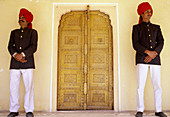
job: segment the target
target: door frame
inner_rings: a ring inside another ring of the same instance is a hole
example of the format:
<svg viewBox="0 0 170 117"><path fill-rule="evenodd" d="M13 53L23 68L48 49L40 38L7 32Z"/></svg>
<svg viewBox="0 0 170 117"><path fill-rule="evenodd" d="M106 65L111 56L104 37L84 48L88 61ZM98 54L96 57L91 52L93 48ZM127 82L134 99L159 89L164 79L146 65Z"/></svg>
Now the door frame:
<svg viewBox="0 0 170 117"><path fill-rule="evenodd" d="M92 6L90 8L90 10L98 10L107 14L110 16L111 24L113 28L112 30L113 40L113 82L113 92L114 98L113 103L114 111L121 111L121 104L120 97L121 99L120 86L120 72L119 45L119 24L118 7L118 3L53 3L52 25L52 30L51 49L51 78L50 87L50 112L53 112L57 111L57 70L58 62L57 64L58 54L58 27L60 22L59 22L62 15L73 10L86 10L86 6L88 5ZM108 7L109 9L109 10L107 9Z"/></svg>

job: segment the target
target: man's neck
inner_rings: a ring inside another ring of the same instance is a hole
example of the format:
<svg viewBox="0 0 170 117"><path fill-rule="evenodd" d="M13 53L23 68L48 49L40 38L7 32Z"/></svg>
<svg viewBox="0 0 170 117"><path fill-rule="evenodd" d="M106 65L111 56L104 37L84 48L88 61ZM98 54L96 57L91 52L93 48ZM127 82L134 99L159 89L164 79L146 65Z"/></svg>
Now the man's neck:
<svg viewBox="0 0 170 117"><path fill-rule="evenodd" d="M145 19L143 19L143 22L149 23L150 21L151 20Z"/></svg>
<svg viewBox="0 0 170 117"><path fill-rule="evenodd" d="M27 28L27 26L21 26L22 30L23 29Z"/></svg>

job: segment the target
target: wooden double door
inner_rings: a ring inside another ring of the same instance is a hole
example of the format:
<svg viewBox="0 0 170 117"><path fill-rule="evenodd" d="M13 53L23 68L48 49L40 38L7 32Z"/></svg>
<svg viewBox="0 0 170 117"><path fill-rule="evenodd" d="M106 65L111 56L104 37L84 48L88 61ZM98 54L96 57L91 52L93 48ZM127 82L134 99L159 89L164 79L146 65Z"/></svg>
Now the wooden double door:
<svg viewBox="0 0 170 117"><path fill-rule="evenodd" d="M57 90L57 110L78 110L95 109L99 109L106 110L104 109L113 110L113 53L112 32L112 28L110 22L109 16L99 11L91 11L88 9L84 11L72 11L65 14L61 17L59 29L58 48L58 67Z"/></svg>

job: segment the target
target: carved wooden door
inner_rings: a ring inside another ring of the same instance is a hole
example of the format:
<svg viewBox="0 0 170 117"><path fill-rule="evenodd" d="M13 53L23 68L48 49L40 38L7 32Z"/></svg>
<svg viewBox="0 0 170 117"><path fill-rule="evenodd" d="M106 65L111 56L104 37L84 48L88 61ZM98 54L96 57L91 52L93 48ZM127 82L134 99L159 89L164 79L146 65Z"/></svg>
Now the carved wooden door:
<svg viewBox="0 0 170 117"><path fill-rule="evenodd" d="M58 80L57 87L57 110L72 110L95 109L113 109L113 57L112 28L110 22L109 16L99 11L91 11L87 10L85 11L72 11L63 15L61 19L59 28L58 53Z"/></svg>

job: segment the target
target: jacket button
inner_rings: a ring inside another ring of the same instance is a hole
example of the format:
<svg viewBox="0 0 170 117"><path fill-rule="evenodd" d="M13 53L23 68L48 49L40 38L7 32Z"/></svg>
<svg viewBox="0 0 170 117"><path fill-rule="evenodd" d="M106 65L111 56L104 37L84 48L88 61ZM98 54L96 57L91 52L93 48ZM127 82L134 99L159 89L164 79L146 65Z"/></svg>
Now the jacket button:
<svg viewBox="0 0 170 117"><path fill-rule="evenodd" d="M150 31L150 29L147 30Z"/></svg>
<svg viewBox="0 0 170 117"><path fill-rule="evenodd" d="M23 30L20 31L23 32Z"/></svg>
<svg viewBox="0 0 170 117"><path fill-rule="evenodd" d="M18 48L21 49L22 49L22 47Z"/></svg>
<svg viewBox="0 0 170 117"><path fill-rule="evenodd" d="M152 48L152 46L149 47Z"/></svg>
<svg viewBox="0 0 170 117"><path fill-rule="evenodd" d="M152 40L149 41L152 42Z"/></svg>
<svg viewBox="0 0 170 117"><path fill-rule="evenodd" d="M149 36L151 36L150 33Z"/></svg>
<svg viewBox="0 0 170 117"><path fill-rule="evenodd" d="M21 36L20 36L21 38L23 37Z"/></svg>
<svg viewBox="0 0 170 117"><path fill-rule="evenodd" d="M149 27L149 24L146 26Z"/></svg>

